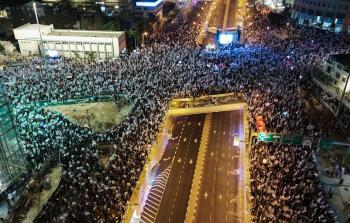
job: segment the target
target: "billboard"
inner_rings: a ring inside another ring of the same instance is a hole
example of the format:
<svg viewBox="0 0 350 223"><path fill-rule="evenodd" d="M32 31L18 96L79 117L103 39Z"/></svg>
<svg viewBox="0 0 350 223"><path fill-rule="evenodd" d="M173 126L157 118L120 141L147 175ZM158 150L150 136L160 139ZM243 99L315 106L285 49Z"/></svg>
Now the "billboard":
<svg viewBox="0 0 350 223"><path fill-rule="evenodd" d="M233 29L231 30L221 31L221 30L217 32L218 42L218 43L222 45L226 45L231 43L235 43L240 41L240 30L238 29Z"/></svg>

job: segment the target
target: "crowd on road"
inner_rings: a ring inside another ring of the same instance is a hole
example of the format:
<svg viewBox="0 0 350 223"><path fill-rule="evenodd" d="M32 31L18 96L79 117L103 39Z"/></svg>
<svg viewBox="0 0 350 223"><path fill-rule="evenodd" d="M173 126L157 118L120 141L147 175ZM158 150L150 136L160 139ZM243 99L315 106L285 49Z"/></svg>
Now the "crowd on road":
<svg viewBox="0 0 350 223"><path fill-rule="evenodd" d="M323 191L318 174L315 157L312 150L308 147L273 144L268 145L264 143L255 141L252 144L250 156L251 166L250 172L251 182L251 193L253 203L252 212L256 218L256 222L334 222L333 212L330 208L326 193Z"/></svg>
<svg viewBox="0 0 350 223"><path fill-rule="evenodd" d="M203 18L208 10L195 5L192 15L187 18L177 17L177 21L168 25L159 36L153 36L148 45L121 56L117 59L84 64L68 59L50 59L34 58L29 64L9 69L3 73L18 129L29 163L37 169L48 159L58 156L63 167L62 179L58 189L45 207L37 222L54 222L58 221L75 222L120 222L128 201L145 162L150 148L160 127L169 102L172 98L183 97L193 97L205 94L232 92L241 92L249 105L249 123L251 131L255 131L255 116L263 115L268 131L292 134L305 134L310 121L304 119L299 89L304 80L308 78L314 68L330 53L338 53L349 52L349 46L342 37L314 29L288 26L288 28L270 27L267 16L261 15L252 18L245 32L247 40L245 45L230 45L214 50L207 50L195 45L195 39L203 25L198 19ZM255 143L250 156L252 160L251 171L252 212L255 222L332 222L333 215L316 173L312 150L300 147ZM35 106L32 102L44 100L54 100L63 101L71 98L95 95L108 95L123 93L133 105L131 112L120 124L103 132L98 133L70 122L62 115ZM110 160L109 167L100 166L97 145L102 142L114 144L116 149ZM282 32L288 32L287 38L283 38ZM203 16L195 16L199 13Z"/></svg>

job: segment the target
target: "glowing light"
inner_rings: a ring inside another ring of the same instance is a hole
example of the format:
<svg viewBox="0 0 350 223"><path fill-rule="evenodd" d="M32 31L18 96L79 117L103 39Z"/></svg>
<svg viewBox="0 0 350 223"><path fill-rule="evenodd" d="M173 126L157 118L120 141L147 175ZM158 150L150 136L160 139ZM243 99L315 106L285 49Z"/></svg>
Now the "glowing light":
<svg viewBox="0 0 350 223"><path fill-rule="evenodd" d="M229 44L233 42L233 34L220 34L219 39L219 43L222 44Z"/></svg>
<svg viewBox="0 0 350 223"><path fill-rule="evenodd" d="M209 44L205 46L207 47L205 48L210 49L215 49L216 48L215 44Z"/></svg>
<svg viewBox="0 0 350 223"><path fill-rule="evenodd" d="M143 7L155 7L162 3L164 1L162 0L158 0L155 2L136 2L136 6Z"/></svg>
<svg viewBox="0 0 350 223"><path fill-rule="evenodd" d="M52 58L59 57L59 55L58 51L54 50L48 50L48 56Z"/></svg>

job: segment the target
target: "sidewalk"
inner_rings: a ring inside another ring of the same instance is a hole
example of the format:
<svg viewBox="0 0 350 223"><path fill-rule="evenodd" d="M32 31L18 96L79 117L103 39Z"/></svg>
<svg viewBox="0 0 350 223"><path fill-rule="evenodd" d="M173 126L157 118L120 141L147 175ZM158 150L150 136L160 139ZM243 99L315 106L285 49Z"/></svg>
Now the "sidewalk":
<svg viewBox="0 0 350 223"><path fill-rule="evenodd" d="M62 166L58 166L54 168L53 168L50 173L46 176L45 177L49 179L50 185L49 189L45 189L41 192L35 196L34 201L32 206L26 214L26 216L22 223L30 223L34 221L34 220L39 214L52 195L56 190L58 186L61 179L62 170Z"/></svg>
<svg viewBox="0 0 350 223"><path fill-rule="evenodd" d="M342 161L336 161L337 157L334 150L332 151L325 151L321 150L317 157L317 167L319 171L319 176L325 191L330 197L330 202L335 213L336 218L338 222L342 223L349 222L348 217L350 214L350 173L347 169L342 177L338 177L327 175L327 171L331 168L333 162L337 163L342 164ZM343 180L342 184L338 184L342 178ZM343 156L345 157L345 153Z"/></svg>

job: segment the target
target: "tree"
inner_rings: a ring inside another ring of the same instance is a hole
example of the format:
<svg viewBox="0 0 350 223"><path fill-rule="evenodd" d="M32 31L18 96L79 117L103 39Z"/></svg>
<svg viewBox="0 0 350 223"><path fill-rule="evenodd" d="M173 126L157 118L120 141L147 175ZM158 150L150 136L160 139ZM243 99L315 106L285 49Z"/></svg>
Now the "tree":
<svg viewBox="0 0 350 223"><path fill-rule="evenodd" d="M82 61L82 58L81 58L79 53L76 51L72 51L76 59L77 59L81 61Z"/></svg>
<svg viewBox="0 0 350 223"><path fill-rule="evenodd" d="M134 48L138 47L137 46L137 32L135 30L129 29L125 31L127 32L126 33L127 39L133 40L134 42Z"/></svg>
<svg viewBox="0 0 350 223"><path fill-rule="evenodd" d="M85 52L86 57L89 63L91 63L95 58L95 53L93 52Z"/></svg>
<svg viewBox="0 0 350 223"><path fill-rule="evenodd" d="M116 21L111 21L103 25L102 29L104 30L111 31L116 31L121 30L121 25L118 19L114 20Z"/></svg>
<svg viewBox="0 0 350 223"><path fill-rule="evenodd" d="M5 48L1 43L0 45L0 53L4 53L5 52Z"/></svg>
<svg viewBox="0 0 350 223"><path fill-rule="evenodd" d="M105 21L104 23L105 18L104 20L104 16L103 14L98 6L95 6L95 11L96 9L95 16L95 27L97 30L101 30L103 28Z"/></svg>

